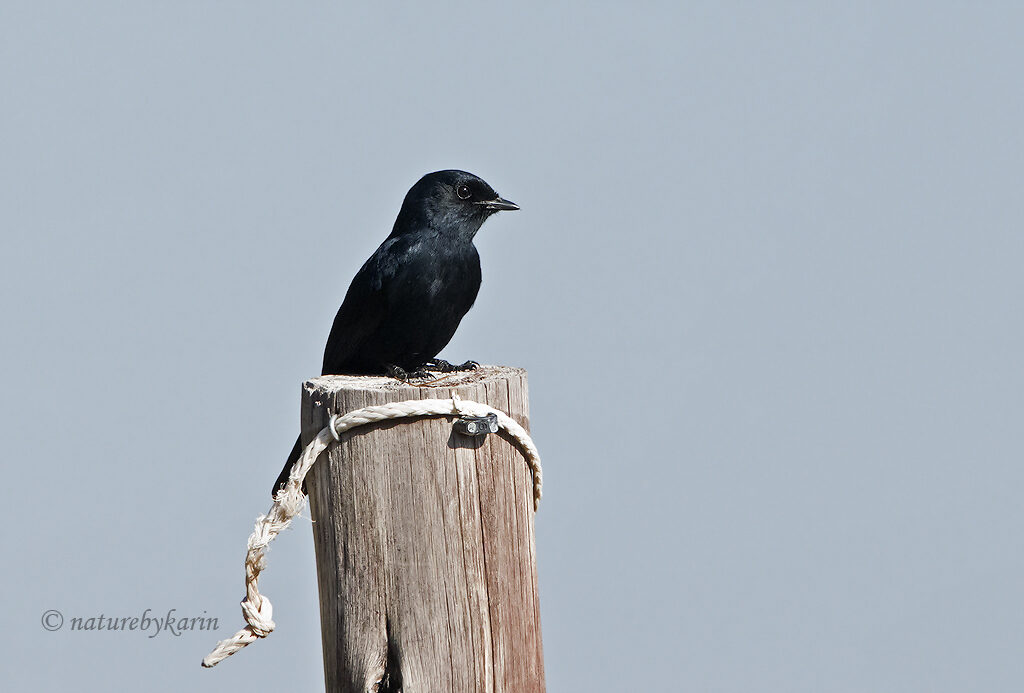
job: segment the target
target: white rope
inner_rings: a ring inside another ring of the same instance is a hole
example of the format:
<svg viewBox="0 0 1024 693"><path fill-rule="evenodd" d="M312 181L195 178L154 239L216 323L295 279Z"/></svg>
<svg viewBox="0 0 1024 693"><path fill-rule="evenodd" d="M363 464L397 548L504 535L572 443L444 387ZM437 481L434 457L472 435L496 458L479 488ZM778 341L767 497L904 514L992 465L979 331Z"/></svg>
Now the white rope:
<svg viewBox="0 0 1024 693"><path fill-rule="evenodd" d="M532 472L534 510L538 508L542 492L542 475L539 454L526 430L505 413L478 402L462 400L454 393L451 399L411 400L363 408L341 416L333 415L329 423L303 451L299 459L293 466L285 485L275 496L273 504L267 514L259 517L249 541L245 563L246 575L246 597L241 603L243 615L247 625L230 638L219 642L212 652L203 659L202 666L209 668L258 639L268 636L275 628L271 601L257 590L258 575L266 567L265 552L268 545L300 513L306 501L302 488L304 479L317 458L335 441L340 441L340 434L359 426L390 419L421 416L479 416L496 415L499 427L503 429L518 443Z"/></svg>

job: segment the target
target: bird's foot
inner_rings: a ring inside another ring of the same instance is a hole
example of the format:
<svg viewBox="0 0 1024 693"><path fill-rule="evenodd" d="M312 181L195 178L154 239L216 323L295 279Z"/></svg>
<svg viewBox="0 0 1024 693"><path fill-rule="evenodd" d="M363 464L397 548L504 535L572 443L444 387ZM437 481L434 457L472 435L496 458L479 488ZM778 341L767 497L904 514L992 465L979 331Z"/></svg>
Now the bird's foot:
<svg viewBox="0 0 1024 693"><path fill-rule="evenodd" d="M481 366L478 362L470 360L458 365L449 362L442 359L432 359L424 364L423 368L443 373L447 373L474 370Z"/></svg>
<svg viewBox="0 0 1024 693"><path fill-rule="evenodd" d="M385 370L385 375L396 379L402 382L407 382L412 379L420 379L433 377L429 372L422 367L412 371L407 371L401 367L396 365L388 365Z"/></svg>

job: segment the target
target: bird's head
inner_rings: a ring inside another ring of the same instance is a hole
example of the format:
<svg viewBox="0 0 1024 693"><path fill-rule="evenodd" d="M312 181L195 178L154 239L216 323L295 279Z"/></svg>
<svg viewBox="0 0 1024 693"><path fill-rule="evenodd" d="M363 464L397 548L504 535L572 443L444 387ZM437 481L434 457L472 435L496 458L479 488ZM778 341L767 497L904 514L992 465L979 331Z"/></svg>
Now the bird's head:
<svg viewBox="0 0 1024 693"><path fill-rule="evenodd" d="M497 211L519 210L518 205L502 198L482 179L468 172L457 170L446 170L426 174L407 193L397 220L393 234L429 227L442 233L467 237L471 240L486 219Z"/></svg>

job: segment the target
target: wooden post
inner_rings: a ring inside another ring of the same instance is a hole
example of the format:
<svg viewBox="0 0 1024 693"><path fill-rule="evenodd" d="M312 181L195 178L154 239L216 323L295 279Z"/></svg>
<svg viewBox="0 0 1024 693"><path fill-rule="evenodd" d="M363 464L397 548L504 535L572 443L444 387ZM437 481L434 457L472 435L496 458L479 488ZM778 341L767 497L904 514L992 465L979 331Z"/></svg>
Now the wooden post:
<svg viewBox="0 0 1024 693"><path fill-rule="evenodd" d="M345 434L315 466L307 478L317 559L326 686L327 693L539 693L545 690L537 588L531 476L524 457L503 432L478 439L452 433L452 417L419 417L363 426ZM447 398L453 394L500 409L529 429L526 371L505 367L483 367L477 371L454 374L423 387L381 377L325 376L305 382L302 415L303 445L328 423L330 413L344 413L367 406L412 399Z"/></svg>

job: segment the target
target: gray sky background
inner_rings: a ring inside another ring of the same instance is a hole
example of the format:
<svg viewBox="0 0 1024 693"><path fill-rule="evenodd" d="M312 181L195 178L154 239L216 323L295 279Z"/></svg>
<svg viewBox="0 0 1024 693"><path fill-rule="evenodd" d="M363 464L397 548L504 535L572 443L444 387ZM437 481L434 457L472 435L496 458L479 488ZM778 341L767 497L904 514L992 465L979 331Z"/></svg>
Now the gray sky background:
<svg viewBox="0 0 1024 693"><path fill-rule="evenodd" d="M545 654L550 691L1010 691L1024 688L1022 357L1024 11L1015 3L827 3L437 4L371 10L337 3L199 2L7 2L0 3L0 325L0 435L4 441L3 622L0 639L4 691L323 689L313 548L307 519L273 544L262 586L275 605L276 633L208 672L198 664L212 646L240 626L244 543L298 428L299 383L317 372L330 323L353 273L388 233L406 189L426 171L454 167L475 171L523 209L488 221L478 239L485 278L480 297L444 356L527 367L530 375L533 434L545 460L546 496L536 521ZM218 616L221 631L181 634L44 632L41 614L132 616L147 610Z"/></svg>

